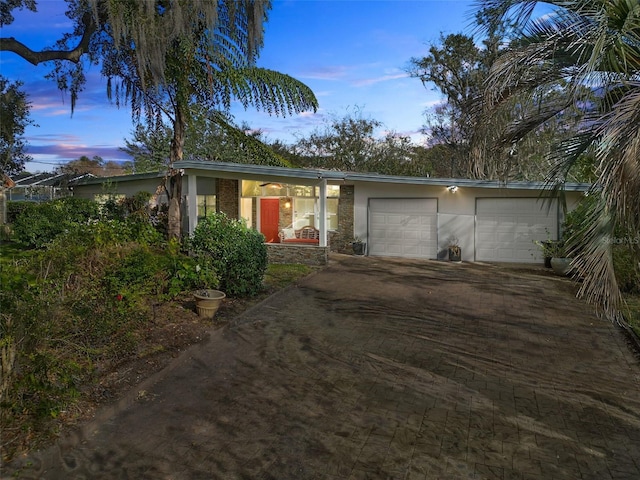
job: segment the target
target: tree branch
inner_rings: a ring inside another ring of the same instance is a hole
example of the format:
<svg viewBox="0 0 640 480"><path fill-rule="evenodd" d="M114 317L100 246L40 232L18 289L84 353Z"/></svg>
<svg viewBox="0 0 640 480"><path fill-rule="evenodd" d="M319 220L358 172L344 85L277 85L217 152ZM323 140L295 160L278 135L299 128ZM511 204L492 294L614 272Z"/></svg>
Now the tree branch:
<svg viewBox="0 0 640 480"><path fill-rule="evenodd" d="M76 47L70 50L50 50L34 51L21 42L12 37L6 38L7 37L0 38L0 51L9 51L15 53L27 61L34 65L49 61L58 60L66 60L74 63L78 63L82 55L87 53L91 37L98 28L91 13L87 12L82 16L81 23L84 27L84 31L81 39Z"/></svg>

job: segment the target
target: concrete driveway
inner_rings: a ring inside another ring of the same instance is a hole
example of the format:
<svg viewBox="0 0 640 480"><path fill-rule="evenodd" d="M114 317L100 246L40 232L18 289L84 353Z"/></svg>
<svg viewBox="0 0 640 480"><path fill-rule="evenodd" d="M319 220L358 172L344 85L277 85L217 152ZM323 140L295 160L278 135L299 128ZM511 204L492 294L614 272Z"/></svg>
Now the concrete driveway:
<svg viewBox="0 0 640 480"><path fill-rule="evenodd" d="M479 265L332 255L329 267L263 302L223 330L214 331L207 342L195 346L121 402L105 410L74 436L62 440L53 448L22 461L21 478L162 479L625 479L640 479L640 365L620 331L592 314L588 307L574 298L575 285L539 267Z"/></svg>

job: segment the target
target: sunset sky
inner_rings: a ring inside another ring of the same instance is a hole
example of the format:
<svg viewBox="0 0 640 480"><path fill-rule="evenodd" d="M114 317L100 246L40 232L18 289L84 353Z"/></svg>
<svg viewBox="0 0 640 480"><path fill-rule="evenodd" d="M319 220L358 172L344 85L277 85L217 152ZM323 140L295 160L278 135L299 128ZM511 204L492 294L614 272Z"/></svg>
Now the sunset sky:
<svg viewBox="0 0 640 480"><path fill-rule="evenodd" d="M305 135L333 116L341 117L358 109L363 115L383 122L387 129L411 135L417 143L424 139L418 132L424 121L424 109L438 102L440 96L429 87L425 88L418 79L408 77L406 70L411 58L426 56L430 43L437 43L440 33L472 32L472 2L464 0L275 0L266 25L264 46L257 65L289 74L307 84L315 92L320 104L319 112L281 118L235 106L232 111L238 123L246 120L252 128L264 130L268 139L292 143L298 135ZM58 165L85 155L89 157L98 155L107 160L125 161L130 158L119 150L133 130L130 111L126 106L118 109L106 99L106 82L96 66L87 71L88 82L71 117L69 97L57 90L55 83L43 77L51 69L46 65L35 67L12 53L2 52L0 58L0 73L12 80L21 80L32 104L32 119L40 126L28 128L26 135L34 162L27 164L27 171L51 171ZM64 14L66 2L55 0L38 0L38 14L25 11L16 13L16 21L2 30L2 36L13 36L34 49L53 44L62 32L70 30L71 23Z"/></svg>

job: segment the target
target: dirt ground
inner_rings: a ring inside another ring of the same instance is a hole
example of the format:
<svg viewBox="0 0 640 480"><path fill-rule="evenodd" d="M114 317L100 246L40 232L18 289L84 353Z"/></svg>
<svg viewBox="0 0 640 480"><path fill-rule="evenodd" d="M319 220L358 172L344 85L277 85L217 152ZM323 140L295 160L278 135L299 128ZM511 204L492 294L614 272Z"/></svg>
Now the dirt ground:
<svg viewBox="0 0 640 480"><path fill-rule="evenodd" d="M50 448L17 460L2 473L20 478L251 479L640 479L640 364L619 329L593 315L588 307L574 297L576 285L541 268L411 261L335 255L329 266L234 318L222 329L218 324L201 332L206 338L169 361L163 369L133 387L127 394L109 403Z"/></svg>

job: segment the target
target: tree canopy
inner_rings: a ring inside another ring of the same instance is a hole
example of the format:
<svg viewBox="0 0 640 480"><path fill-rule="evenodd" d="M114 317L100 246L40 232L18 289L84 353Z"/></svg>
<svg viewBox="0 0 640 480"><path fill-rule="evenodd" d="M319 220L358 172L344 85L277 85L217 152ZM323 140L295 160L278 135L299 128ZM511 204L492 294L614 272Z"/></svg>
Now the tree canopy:
<svg viewBox="0 0 640 480"><path fill-rule="evenodd" d="M65 35L51 48L35 52L14 38L0 39L0 50L12 51L34 64L54 60L54 67L49 77L55 79L60 89L70 91L72 108L85 82L84 63L99 65L107 81L107 95L118 105L129 103L134 120L142 120L149 125L160 125L164 119L169 119L173 135L170 146L165 187L169 200L169 236L180 237L181 177L170 166L183 158L186 128L191 120L191 107L197 103L212 111L228 109L233 98L247 108L251 106L277 116L317 109L317 101L310 88L286 74L256 67L255 62L263 42L263 25L271 5L270 0L205 0L194 2L189 0L142 2L123 0L67 0L69 8L67 14L73 23L73 30ZM2 22L12 22L11 10L23 6L35 9L36 1L14 0L2 14Z"/></svg>
<svg viewBox="0 0 640 480"><path fill-rule="evenodd" d="M283 151L283 155L294 164L305 167L332 169L344 171L367 172L394 175L429 176L432 172L431 164L427 157L425 148L414 144L409 136L390 131L385 132L380 121L364 116L360 110L353 113L331 118L322 127L317 128L308 135L299 137L293 145L286 146L278 145L278 149Z"/></svg>
<svg viewBox="0 0 640 480"><path fill-rule="evenodd" d="M22 82L11 82L0 74L0 173L11 175L20 172L31 158L25 151L27 143L23 136L26 127L33 124L29 114L30 106L26 93L21 90Z"/></svg>

